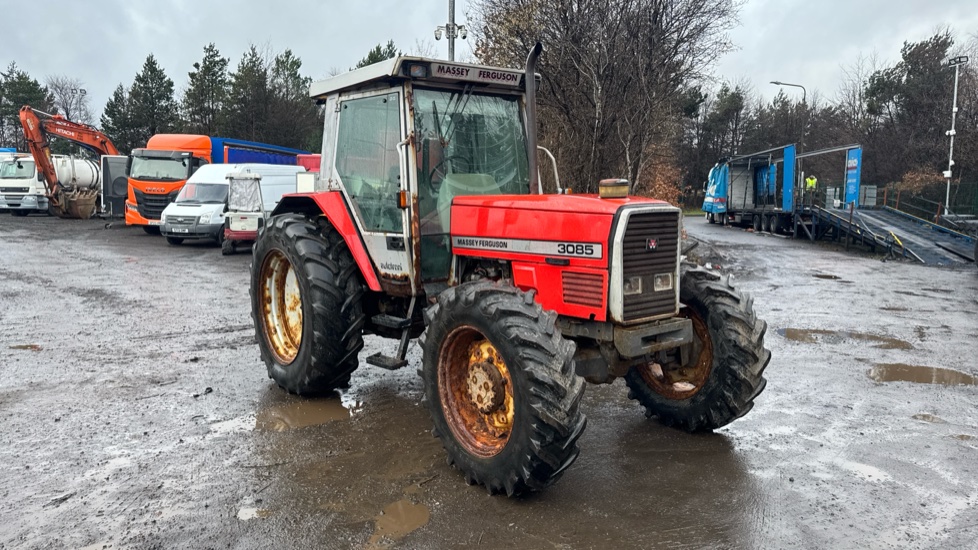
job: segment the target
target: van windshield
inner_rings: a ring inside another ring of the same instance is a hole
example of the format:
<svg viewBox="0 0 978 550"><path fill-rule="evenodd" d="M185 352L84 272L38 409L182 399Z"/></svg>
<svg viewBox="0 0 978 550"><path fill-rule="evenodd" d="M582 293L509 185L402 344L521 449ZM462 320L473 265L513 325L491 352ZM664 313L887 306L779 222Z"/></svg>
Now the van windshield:
<svg viewBox="0 0 978 550"><path fill-rule="evenodd" d="M23 179L32 177L34 174L34 161L18 160L0 162L0 179Z"/></svg>
<svg viewBox="0 0 978 550"><path fill-rule="evenodd" d="M176 203L189 204L222 204L226 202L228 197L228 184L187 183L182 189L175 200Z"/></svg>

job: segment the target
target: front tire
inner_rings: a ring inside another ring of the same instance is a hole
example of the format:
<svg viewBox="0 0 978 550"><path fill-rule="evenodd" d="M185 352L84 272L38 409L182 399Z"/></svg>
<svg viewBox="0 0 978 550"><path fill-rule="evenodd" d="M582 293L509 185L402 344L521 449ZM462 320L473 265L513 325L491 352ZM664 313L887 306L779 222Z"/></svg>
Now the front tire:
<svg viewBox="0 0 978 550"><path fill-rule="evenodd" d="M15 209L16 210L11 210L11 214L16 217L24 217L28 216L30 212L29 210Z"/></svg>
<svg viewBox="0 0 978 550"><path fill-rule="evenodd" d="M236 248L235 243L233 240L225 238L221 244L221 249L222 255L228 256L236 253Z"/></svg>
<svg viewBox="0 0 978 550"><path fill-rule="evenodd" d="M143 231L147 234L152 235L160 235L160 226L155 226L145 225L141 226Z"/></svg>
<svg viewBox="0 0 978 550"><path fill-rule="evenodd" d="M275 216L255 244L251 281L252 314L262 360L267 365L269 377L287 391L301 395L319 395L348 385L351 373L359 366L358 354L364 345L362 335L364 320L362 305L363 289L358 269L342 237L323 217L314 221L296 213Z"/></svg>
<svg viewBox="0 0 978 550"><path fill-rule="evenodd" d="M694 342L688 350L687 364L679 364L680 353L664 364L654 363L630 369L625 378L630 397L645 407L647 416L656 417L664 424L691 432L708 431L724 426L750 411L756 398L767 384L762 374L770 360L770 352L762 346L767 324L754 315L752 298L734 290L728 278L702 268L691 268L683 272L681 278L681 301L686 307L683 311L693 322Z"/></svg>
<svg viewBox="0 0 978 550"><path fill-rule="evenodd" d="M184 238L167 236L166 241L168 244L176 246L176 245L180 245L184 242Z"/></svg>
<svg viewBox="0 0 978 550"><path fill-rule="evenodd" d="M434 424L433 434L441 439L450 463L463 473L469 483L484 485L491 494L503 492L511 496L545 488L556 481L580 453L576 443L587 422L579 406L585 382L574 373L574 344L564 339L555 327L556 314L544 311L533 299L533 294L490 281L477 281L450 288L440 295L437 303L426 311L427 328L421 339L423 354L422 376L426 402Z"/></svg>

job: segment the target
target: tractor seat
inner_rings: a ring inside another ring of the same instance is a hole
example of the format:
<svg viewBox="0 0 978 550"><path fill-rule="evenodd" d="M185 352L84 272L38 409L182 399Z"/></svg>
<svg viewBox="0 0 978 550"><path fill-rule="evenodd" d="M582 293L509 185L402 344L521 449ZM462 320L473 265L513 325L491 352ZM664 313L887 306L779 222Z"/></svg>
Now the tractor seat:
<svg viewBox="0 0 978 550"><path fill-rule="evenodd" d="M448 233L450 229L450 208L454 197L460 196L500 194L500 188L493 177L488 174L468 174L450 173L445 175L439 190L436 207L439 221L443 232Z"/></svg>

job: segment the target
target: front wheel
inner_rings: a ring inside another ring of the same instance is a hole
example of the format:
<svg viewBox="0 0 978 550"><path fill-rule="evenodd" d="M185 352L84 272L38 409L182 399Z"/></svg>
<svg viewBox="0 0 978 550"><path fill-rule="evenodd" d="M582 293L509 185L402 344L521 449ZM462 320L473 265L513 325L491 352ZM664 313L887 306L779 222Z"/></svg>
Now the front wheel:
<svg viewBox="0 0 978 550"><path fill-rule="evenodd" d="M637 400L645 409L648 417L657 417L664 424L692 432L713 430L729 423L750 411L756 398L764 389L766 382L762 375L770 359L770 352L762 346L767 324L754 315L752 298L734 290L727 279L712 271L701 268L685 269L681 277L681 301L686 306L681 313L692 321L694 337L686 350L678 349L666 360L632 368L625 377L630 398Z"/></svg>
<svg viewBox="0 0 978 550"><path fill-rule="evenodd" d="M166 242L171 245L180 245L184 242L184 238L167 236L166 238Z"/></svg>
<svg viewBox="0 0 978 550"><path fill-rule="evenodd" d="M323 217L315 221L298 214L285 214L274 217L256 242L251 270L251 290L252 312L261 358L267 367L270 378L287 391L301 395L322 394L347 385L351 374L359 366L358 355L363 346L362 330L365 318L362 309L363 290L358 268L342 237Z"/></svg>
<svg viewBox="0 0 978 550"><path fill-rule="evenodd" d="M555 482L580 453L576 444L587 422L579 406L584 390L584 381L574 373L574 344L564 339L555 327L556 314L543 311L530 294L501 284L479 280L448 289L440 295L437 303L426 311L427 328L422 337L423 363L422 374L426 403L434 424L433 434L441 439L450 463L463 472L468 483L484 485L490 493L504 492L511 496L543 488Z"/></svg>
<svg viewBox="0 0 978 550"><path fill-rule="evenodd" d="M160 235L160 226L145 225L141 226L143 231L147 234L152 235Z"/></svg>

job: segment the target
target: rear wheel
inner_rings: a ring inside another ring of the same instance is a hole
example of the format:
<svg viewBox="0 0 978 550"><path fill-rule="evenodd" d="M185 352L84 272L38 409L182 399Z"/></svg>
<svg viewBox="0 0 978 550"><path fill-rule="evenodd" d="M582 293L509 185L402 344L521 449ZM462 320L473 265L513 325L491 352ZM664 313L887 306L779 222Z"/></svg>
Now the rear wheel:
<svg viewBox="0 0 978 550"><path fill-rule="evenodd" d="M751 298L734 290L727 279L705 268L685 269L681 279L681 300L685 306L682 312L693 324L694 340L683 353L676 353L662 364L654 363L630 369L625 378L630 398L635 399L644 406L649 417L657 417L662 423L692 432L711 430L725 425L749 412L757 395L762 392L766 384L762 374L770 359L770 352L762 346L767 324L754 315Z"/></svg>
<svg viewBox="0 0 978 550"><path fill-rule="evenodd" d="M752 220L753 228L754 232L761 232L762 228L762 217L758 215L754 215Z"/></svg>
<svg viewBox="0 0 978 550"><path fill-rule="evenodd" d="M252 312L261 356L270 376L280 386L290 392L302 395L320 394L348 385L351 373L359 366L358 353L363 347L362 331L364 320L361 301L363 290L357 266L339 233L323 217L315 222L300 215L288 214L274 217L255 245L251 279Z"/></svg>
<svg viewBox="0 0 978 550"><path fill-rule="evenodd" d="M781 220L779 215L773 215L770 220L770 227L769 229L772 234L776 234L780 233L781 227Z"/></svg>
<svg viewBox="0 0 978 550"><path fill-rule="evenodd" d="M167 236L166 239L167 243L171 245L179 245L183 243L185 239L184 238Z"/></svg>
<svg viewBox="0 0 978 550"><path fill-rule="evenodd" d="M533 299L533 294L493 282L479 281L450 288L439 296L438 303L426 311L427 328L421 339L423 354L422 374L426 403L434 424L433 434L440 438L448 454L448 462L463 472L468 483L484 485L491 493L504 492L511 496L543 488L555 482L580 453L576 443L587 422L579 406L585 382L574 373L574 347L555 327L556 314L544 311Z"/></svg>
<svg viewBox="0 0 978 550"><path fill-rule="evenodd" d="M235 243L233 240L225 238L221 244L222 255L232 255L236 253L236 248Z"/></svg>
<svg viewBox="0 0 978 550"><path fill-rule="evenodd" d="M709 213L705 216L707 216L707 220L709 224L715 224L716 222L715 214L711 213Z"/></svg>

